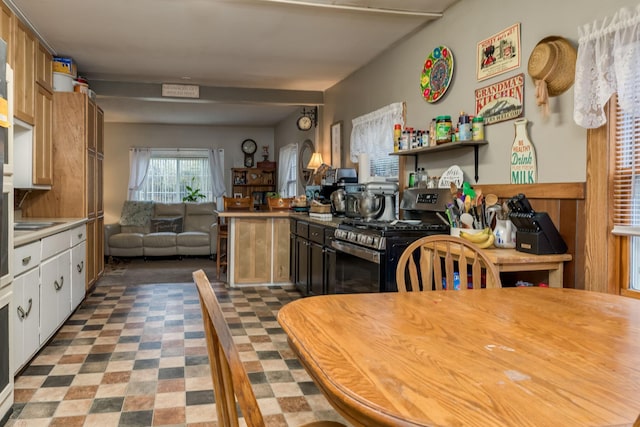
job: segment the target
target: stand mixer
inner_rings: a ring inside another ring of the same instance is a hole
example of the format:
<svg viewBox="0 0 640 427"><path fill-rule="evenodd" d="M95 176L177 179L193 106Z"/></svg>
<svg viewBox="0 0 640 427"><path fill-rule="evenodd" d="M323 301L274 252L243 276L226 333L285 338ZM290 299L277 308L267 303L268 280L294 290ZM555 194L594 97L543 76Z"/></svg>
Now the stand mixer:
<svg viewBox="0 0 640 427"><path fill-rule="evenodd" d="M360 194L359 209L361 216L366 220L373 220L390 222L396 220L396 195L398 191L398 184L391 182L370 182L365 185L365 190Z"/></svg>

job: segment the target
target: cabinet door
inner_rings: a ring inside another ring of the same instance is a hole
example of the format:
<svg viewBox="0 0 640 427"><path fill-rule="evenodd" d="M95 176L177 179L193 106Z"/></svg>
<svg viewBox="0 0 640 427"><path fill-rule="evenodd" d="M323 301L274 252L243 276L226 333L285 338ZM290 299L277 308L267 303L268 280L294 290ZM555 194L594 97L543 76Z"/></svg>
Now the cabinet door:
<svg viewBox="0 0 640 427"><path fill-rule="evenodd" d="M283 282L287 282L289 275L290 268L289 266L290 260L289 255L290 251L289 230L289 220L287 219L274 218L267 221L273 221L273 261L272 265L273 275L273 282L279 283Z"/></svg>
<svg viewBox="0 0 640 427"><path fill-rule="evenodd" d="M291 283L296 284L297 252L296 238L295 234L290 234L290 262L289 279Z"/></svg>
<svg viewBox="0 0 640 427"><path fill-rule="evenodd" d="M89 151L87 153L87 166L86 185L87 217L91 219L96 217L96 179L97 159L95 151Z"/></svg>
<svg viewBox="0 0 640 427"><path fill-rule="evenodd" d="M329 290L331 284L335 283L336 279L336 251L333 249L325 246L324 251L324 278L323 282L324 286L324 293L328 293L328 288Z"/></svg>
<svg viewBox="0 0 640 427"><path fill-rule="evenodd" d="M308 285L309 281L308 277L309 273L309 256L308 241L300 237L296 237L295 249L296 255L296 271L295 284L297 289L305 296L309 294Z"/></svg>
<svg viewBox="0 0 640 427"><path fill-rule="evenodd" d="M97 278L96 251L96 243L97 239L96 230L96 219L87 222L87 238L86 245L87 243L86 264L86 289L88 290L96 282Z"/></svg>
<svg viewBox="0 0 640 427"><path fill-rule="evenodd" d="M89 100L87 104L87 148L92 151L96 151L97 144L96 135L96 106L94 102Z"/></svg>
<svg viewBox="0 0 640 427"><path fill-rule="evenodd" d="M99 216L96 221L96 225L95 260L96 267L95 270L96 280L101 277L104 273L104 216Z"/></svg>
<svg viewBox="0 0 640 427"><path fill-rule="evenodd" d="M41 300L48 303L41 305L40 318L40 344L44 344L58 327L67 317L71 311L71 287L70 264L71 261L70 250L67 250L62 253L51 258L43 262L40 267L41 282L40 293Z"/></svg>
<svg viewBox="0 0 640 427"><path fill-rule="evenodd" d="M98 106L96 106L96 130L95 134L96 140L96 149L99 154L104 154L104 114L102 109Z"/></svg>
<svg viewBox="0 0 640 427"><path fill-rule="evenodd" d="M71 251L71 310L73 310L83 301L85 294L86 272L86 249L87 251L86 241L84 241L73 247Z"/></svg>
<svg viewBox="0 0 640 427"><path fill-rule="evenodd" d="M104 183L103 179L104 169L104 159L102 155L98 153L96 159L95 183L96 212L96 216L104 216L104 204L103 200L104 194Z"/></svg>
<svg viewBox="0 0 640 427"><path fill-rule="evenodd" d="M4 2L0 2L0 36L7 44L7 63L13 67L14 62L14 58L13 54L14 50L13 46L14 40L14 30L13 32L15 18L13 12L9 8Z"/></svg>
<svg viewBox="0 0 640 427"><path fill-rule="evenodd" d="M323 260L323 246L312 241L309 245L309 258L310 262L309 269L309 295L319 295L323 294L324 269Z"/></svg>
<svg viewBox="0 0 640 427"><path fill-rule="evenodd" d="M35 76L36 82L48 90L53 92L53 70L52 55L41 43L37 42L37 47L35 55Z"/></svg>
<svg viewBox="0 0 640 427"><path fill-rule="evenodd" d="M13 372L16 373L29 359L38 349L40 344L39 335L39 316L40 304L39 281L40 277L38 267L26 273L15 277L13 283L13 343L12 347L13 365Z"/></svg>
<svg viewBox="0 0 640 427"><path fill-rule="evenodd" d="M34 137L33 168L33 180L34 184L45 185L52 185L53 181L52 127L53 104L52 93L37 84L36 93L36 102Z"/></svg>
<svg viewBox="0 0 640 427"><path fill-rule="evenodd" d="M16 18L15 42L14 93L14 115L20 119L30 124L34 124L35 108L34 102L35 96L35 62L36 40L34 36L28 28Z"/></svg>

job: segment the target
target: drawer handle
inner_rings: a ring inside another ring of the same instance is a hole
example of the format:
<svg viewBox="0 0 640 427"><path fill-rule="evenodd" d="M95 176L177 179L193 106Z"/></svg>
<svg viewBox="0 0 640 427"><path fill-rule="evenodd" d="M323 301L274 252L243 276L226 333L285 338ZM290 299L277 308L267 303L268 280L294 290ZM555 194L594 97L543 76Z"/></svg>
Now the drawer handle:
<svg viewBox="0 0 640 427"><path fill-rule="evenodd" d="M78 233L77 237L79 238L77 239L82 239L83 237L83 233Z"/></svg>
<svg viewBox="0 0 640 427"><path fill-rule="evenodd" d="M24 310L21 305L17 309L18 315L21 319L24 319L29 316L30 312L32 308L32 298L29 298L28 303L28 308L26 312Z"/></svg>
<svg viewBox="0 0 640 427"><path fill-rule="evenodd" d="M84 262L82 261L81 260L79 264L77 264L77 269L78 273L81 273L83 270L84 266Z"/></svg>
<svg viewBox="0 0 640 427"><path fill-rule="evenodd" d="M22 259L22 265L28 265L31 260L31 256L27 256Z"/></svg>
<svg viewBox="0 0 640 427"><path fill-rule="evenodd" d="M60 282L56 281L54 281L54 287L56 291L59 291L61 289L62 289L64 282L64 278L62 275L60 278Z"/></svg>

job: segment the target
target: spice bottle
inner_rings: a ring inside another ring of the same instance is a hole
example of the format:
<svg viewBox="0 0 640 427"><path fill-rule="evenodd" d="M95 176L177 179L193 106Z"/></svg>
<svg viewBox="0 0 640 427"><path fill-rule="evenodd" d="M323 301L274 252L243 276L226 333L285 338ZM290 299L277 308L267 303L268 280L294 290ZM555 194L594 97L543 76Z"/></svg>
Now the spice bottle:
<svg viewBox="0 0 640 427"><path fill-rule="evenodd" d="M400 141L402 134L401 124L395 124L394 127L394 137L393 135L394 141L394 152L398 152L399 151Z"/></svg>
<svg viewBox="0 0 640 427"><path fill-rule="evenodd" d="M477 116L473 118L472 123L472 138L475 142L476 141L484 140L484 122L483 117L479 116Z"/></svg>
<svg viewBox="0 0 640 427"><path fill-rule="evenodd" d="M464 113L462 110L460 113L458 125L459 133L459 139L463 141L470 140L472 139L472 125L469 116Z"/></svg>

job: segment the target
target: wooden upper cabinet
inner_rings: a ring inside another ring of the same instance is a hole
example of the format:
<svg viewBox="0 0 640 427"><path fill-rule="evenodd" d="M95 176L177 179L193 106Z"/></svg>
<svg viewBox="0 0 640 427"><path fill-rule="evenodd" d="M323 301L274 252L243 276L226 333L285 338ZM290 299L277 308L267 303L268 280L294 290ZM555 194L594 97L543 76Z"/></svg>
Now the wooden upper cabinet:
<svg viewBox="0 0 640 427"><path fill-rule="evenodd" d="M96 136L95 134L96 142L96 149L99 154L104 154L104 113L102 109L98 106L96 106Z"/></svg>
<svg viewBox="0 0 640 427"><path fill-rule="evenodd" d="M39 85L37 85L35 97L35 114L33 164L33 183L39 185L53 185L53 156L52 152L53 142L52 130L53 126L53 100L52 93Z"/></svg>
<svg viewBox="0 0 640 427"><path fill-rule="evenodd" d="M87 119L86 117L87 125L87 148L91 151L95 152L96 150L96 104L89 100L87 104Z"/></svg>
<svg viewBox="0 0 640 427"><path fill-rule="evenodd" d="M37 42L35 37L31 31L23 23L16 19L15 21L15 41L14 45L15 49L14 86L14 115L25 122L30 124L34 124L35 116L35 54L37 47Z"/></svg>
<svg viewBox="0 0 640 427"><path fill-rule="evenodd" d="M35 55L35 74L36 82L49 91L53 91L53 59L51 53L39 42L37 42L37 49Z"/></svg>
<svg viewBox="0 0 640 427"><path fill-rule="evenodd" d="M14 23L15 19L13 13L4 2L0 2L0 38L6 42L7 46L7 63L14 69L13 45L14 29Z"/></svg>

